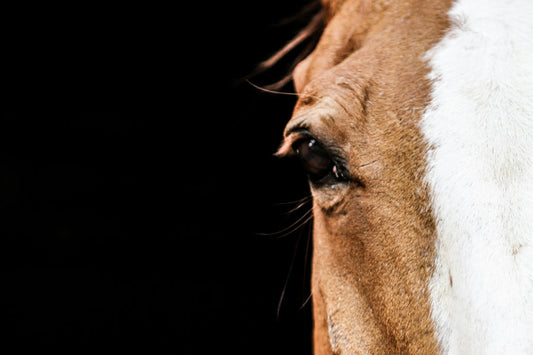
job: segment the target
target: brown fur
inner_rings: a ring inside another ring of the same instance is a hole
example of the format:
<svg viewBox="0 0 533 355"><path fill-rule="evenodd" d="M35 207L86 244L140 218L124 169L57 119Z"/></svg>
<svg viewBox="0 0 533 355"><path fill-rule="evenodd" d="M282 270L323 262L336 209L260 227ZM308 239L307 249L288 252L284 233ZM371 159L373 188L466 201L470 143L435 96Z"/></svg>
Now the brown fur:
<svg viewBox="0 0 533 355"><path fill-rule="evenodd" d="M345 353L395 354L399 353L428 354L437 352L437 344L430 316L428 281L432 271L434 256L434 224L428 202L428 194L422 181L425 149L417 124L429 99L429 82L425 79L428 69L421 56L437 42L449 26L446 13L450 5L448 0L440 2L416 0L405 1L325 0L324 5L327 22L322 38L313 53L297 66L294 75L294 82L300 97L286 131L286 142L294 142L294 128L304 126L322 142L332 142L346 153L353 182L329 187L313 188L314 206L314 253L312 283L315 327L314 344L316 354ZM282 153L287 153L291 144L285 143Z"/></svg>

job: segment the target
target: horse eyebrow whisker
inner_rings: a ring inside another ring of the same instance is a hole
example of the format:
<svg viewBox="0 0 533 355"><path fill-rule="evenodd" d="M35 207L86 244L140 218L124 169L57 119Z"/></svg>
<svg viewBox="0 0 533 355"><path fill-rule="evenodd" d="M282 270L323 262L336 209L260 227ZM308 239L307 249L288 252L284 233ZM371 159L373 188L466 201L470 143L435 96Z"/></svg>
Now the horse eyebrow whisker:
<svg viewBox="0 0 533 355"><path fill-rule="evenodd" d="M246 79L246 82L255 88L261 91L272 94L284 95L295 96L299 97L301 95L297 93L279 91L277 90L269 89L268 87L272 86L271 85L265 86L267 87L262 87L258 85L253 83L248 79ZM281 79L284 80L286 79Z"/></svg>

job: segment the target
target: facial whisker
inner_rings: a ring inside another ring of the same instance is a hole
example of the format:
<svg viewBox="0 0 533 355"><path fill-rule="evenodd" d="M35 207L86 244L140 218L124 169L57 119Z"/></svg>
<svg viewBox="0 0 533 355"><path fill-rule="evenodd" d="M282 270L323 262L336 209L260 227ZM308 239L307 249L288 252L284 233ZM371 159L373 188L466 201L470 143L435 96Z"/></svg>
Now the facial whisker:
<svg viewBox="0 0 533 355"><path fill-rule="evenodd" d="M310 292L309 296L308 296L299 309L300 310L301 310L308 304L312 297L312 292Z"/></svg>
<svg viewBox="0 0 533 355"><path fill-rule="evenodd" d="M306 202L312 198L312 197L313 196L309 195L304 197L303 198L292 201L284 202L277 203L277 205L289 205L299 203Z"/></svg>
<svg viewBox="0 0 533 355"><path fill-rule="evenodd" d="M313 213L312 215L313 208L311 208L306 212L299 218L297 220L287 227L277 232L269 233L257 233L258 235L267 236L277 236L278 238L282 238L289 235L293 233L307 223L313 218Z"/></svg>
<svg viewBox="0 0 533 355"><path fill-rule="evenodd" d="M300 233L296 242L296 243L288 272L283 287L278 304L276 314L278 319L279 319L281 307L284 299L285 294L288 288L288 285L290 277L291 276L296 259L298 250L302 237L302 233ZM309 245L309 234L308 233L308 237L306 249L306 259ZM311 215L304 224L312 218L312 215Z"/></svg>
<svg viewBox="0 0 533 355"><path fill-rule="evenodd" d="M304 201L299 204L296 207L292 208L289 212L288 210L288 214L292 213L298 210L304 206L308 203L311 202L311 199L308 199Z"/></svg>

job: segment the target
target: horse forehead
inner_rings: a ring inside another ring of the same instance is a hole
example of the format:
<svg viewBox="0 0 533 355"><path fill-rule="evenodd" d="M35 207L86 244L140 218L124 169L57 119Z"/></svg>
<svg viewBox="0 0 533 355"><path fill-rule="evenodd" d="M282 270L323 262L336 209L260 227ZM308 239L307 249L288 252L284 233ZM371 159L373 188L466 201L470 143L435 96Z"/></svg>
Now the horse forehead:
<svg viewBox="0 0 533 355"><path fill-rule="evenodd" d="M377 72L386 77L387 72L393 76L397 73L390 72L401 67L412 68L413 57L417 61L421 61L423 53L431 47L427 43L434 43L441 37L442 23L447 14L442 9L447 8L447 0L431 6L424 6L423 1L413 0L394 2L383 0L342 0L338 1L326 1L326 28L315 50L295 68L293 75L297 91L305 96L316 96L318 91L328 88L333 91L342 89L337 84L359 84L363 80L367 81ZM419 76L426 75L420 71ZM353 88L360 89L358 85Z"/></svg>
<svg viewBox="0 0 533 355"><path fill-rule="evenodd" d="M359 47L358 40L361 34L372 20L368 6L361 6L361 1L357 0L343 0L337 1L326 1L324 8L324 16L326 24L323 34L317 46L311 55L298 64L293 74L296 88L299 92L304 87L313 79L323 74L343 61Z"/></svg>

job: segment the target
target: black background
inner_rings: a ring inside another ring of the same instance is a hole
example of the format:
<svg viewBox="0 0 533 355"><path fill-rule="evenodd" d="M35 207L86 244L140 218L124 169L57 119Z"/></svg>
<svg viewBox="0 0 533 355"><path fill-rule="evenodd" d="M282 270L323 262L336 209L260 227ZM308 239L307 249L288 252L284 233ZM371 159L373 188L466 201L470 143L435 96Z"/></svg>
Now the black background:
<svg viewBox="0 0 533 355"><path fill-rule="evenodd" d="M310 224L295 229L310 207L309 202L300 208L296 201L309 195L304 175L293 163L274 157L296 97L265 93L242 80L261 62L283 46L306 24L305 18L284 22L310 2L305 0L246 1L163 8L91 6L83 8L18 9L11 13L4 53L7 77L4 83L5 110L0 123L0 237L2 325L3 348L12 347L14 353L41 350L73 354L101 352L167 354L231 353L236 354L309 354L311 350L311 309L309 301ZM269 71L249 79L260 87L279 80L290 70L293 53ZM290 83L280 90L294 91Z"/></svg>

